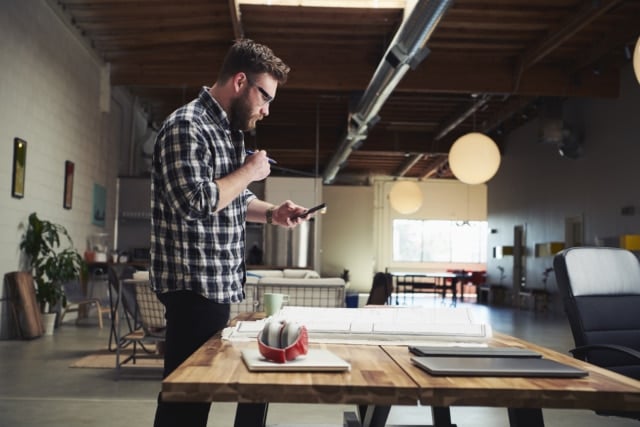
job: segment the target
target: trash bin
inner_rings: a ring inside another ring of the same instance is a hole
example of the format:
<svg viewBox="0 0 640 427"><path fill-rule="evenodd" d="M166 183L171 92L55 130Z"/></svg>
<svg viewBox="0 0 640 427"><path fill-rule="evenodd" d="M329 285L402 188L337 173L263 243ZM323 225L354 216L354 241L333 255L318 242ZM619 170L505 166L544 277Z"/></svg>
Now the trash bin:
<svg viewBox="0 0 640 427"><path fill-rule="evenodd" d="M346 307L349 308L357 308L358 306L358 301L359 297L358 293L347 293L345 299Z"/></svg>

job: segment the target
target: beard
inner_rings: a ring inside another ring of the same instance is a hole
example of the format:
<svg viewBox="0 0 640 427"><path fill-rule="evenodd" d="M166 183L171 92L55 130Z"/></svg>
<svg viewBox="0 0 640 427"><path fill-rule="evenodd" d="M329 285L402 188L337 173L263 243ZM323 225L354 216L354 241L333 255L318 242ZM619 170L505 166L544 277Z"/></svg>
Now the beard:
<svg viewBox="0 0 640 427"><path fill-rule="evenodd" d="M252 108L245 91L245 93L232 101L230 108L230 125L233 130L248 131L255 129L257 121L262 118L258 115L251 115Z"/></svg>

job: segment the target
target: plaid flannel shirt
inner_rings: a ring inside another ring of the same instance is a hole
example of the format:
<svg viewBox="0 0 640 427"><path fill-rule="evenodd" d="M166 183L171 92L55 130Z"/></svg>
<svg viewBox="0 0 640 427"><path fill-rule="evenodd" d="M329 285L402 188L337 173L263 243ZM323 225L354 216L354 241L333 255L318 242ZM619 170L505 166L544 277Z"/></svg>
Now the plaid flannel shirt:
<svg viewBox="0 0 640 427"><path fill-rule="evenodd" d="M231 130L227 115L204 86L196 99L172 113L166 120L158 134L154 149L151 175L151 208L152 212L151 253L151 284L156 291L191 290L219 303L241 302L244 298L243 285L246 276L244 262L245 244L245 224L248 203L257 197L247 189L222 210L215 212L219 199L219 190L215 180L231 173L243 164L245 156L243 132Z"/></svg>

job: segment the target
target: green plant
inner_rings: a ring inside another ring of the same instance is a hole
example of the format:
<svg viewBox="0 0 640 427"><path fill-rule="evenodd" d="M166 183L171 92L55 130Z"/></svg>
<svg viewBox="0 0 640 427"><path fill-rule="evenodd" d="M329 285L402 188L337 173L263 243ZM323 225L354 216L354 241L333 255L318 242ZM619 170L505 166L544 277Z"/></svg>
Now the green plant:
<svg viewBox="0 0 640 427"><path fill-rule="evenodd" d="M27 227L20 244L20 248L28 258L36 284L36 295L43 311L48 304L49 310L53 310L64 297L62 284L76 278L86 270L86 265L78 252L74 249L72 240L65 227L37 217L36 212L29 215ZM68 243L68 247L60 249L62 237Z"/></svg>

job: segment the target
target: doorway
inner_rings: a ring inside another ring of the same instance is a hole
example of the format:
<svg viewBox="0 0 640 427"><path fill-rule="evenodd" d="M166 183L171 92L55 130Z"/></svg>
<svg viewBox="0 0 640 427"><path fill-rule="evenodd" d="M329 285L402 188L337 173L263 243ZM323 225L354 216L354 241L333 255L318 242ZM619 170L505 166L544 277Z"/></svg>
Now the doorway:
<svg viewBox="0 0 640 427"><path fill-rule="evenodd" d="M567 248L579 246L583 246L584 242L584 231L583 220L582 216L575 216L571 217L565 217L565 248Z"/></svg>

